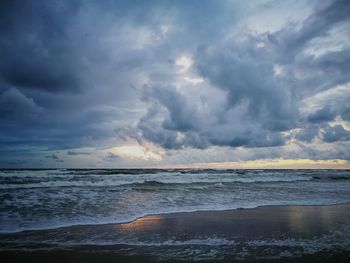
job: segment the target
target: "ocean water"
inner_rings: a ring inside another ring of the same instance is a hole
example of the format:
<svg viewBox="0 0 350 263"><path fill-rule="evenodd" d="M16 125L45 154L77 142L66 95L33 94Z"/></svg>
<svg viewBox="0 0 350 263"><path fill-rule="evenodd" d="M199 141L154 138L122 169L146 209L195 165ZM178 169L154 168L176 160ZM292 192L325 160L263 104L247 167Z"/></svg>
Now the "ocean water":
<svg viewBox="0 0 350 263"><path fill-rule="evenodd" d="M87 170L62 169L58 170L0 170L0 233L13 233L27 230L52 229L65 226L88 225L128 222L144 215L177 212L208 210L221 210L243 208L250 208L266 205L313 205L336 204L350 202L350 171L338 170Z"/></svg>
<svg viewBox="0 0 350 263"><path fill-rule="evenodd" d="M289 213L291 221L280 221L281 227L288 229L287 233L266 231L264 235L248 230L247 235L232 234L230 229L222 228L217 224L198 229L183 226L178 229L174 226L182 222L165 218L159 226L164 228L159 231L144 231L136 221L129 224L109 224L129 222L146 215L181 212L251 208L268 205L320 205L350 203L350 171L340 170L141 170L103 170L52 169L50 170L0 170L0 253L13 250L20 251L63 249L89 252L108 253L126 256L140 255L150 257L152 261L175 260L195 261L206 260L237 260L266 258L277 259L299 257L309 254L319 254L322 258L342 250L349 254L350 242L350 213L343 209L342 216L332 212L325 212L321 207L312 210L316 222L302 217L292 209ZM260 229L269 228L274 215L269 219L256 219Z"/></svg>

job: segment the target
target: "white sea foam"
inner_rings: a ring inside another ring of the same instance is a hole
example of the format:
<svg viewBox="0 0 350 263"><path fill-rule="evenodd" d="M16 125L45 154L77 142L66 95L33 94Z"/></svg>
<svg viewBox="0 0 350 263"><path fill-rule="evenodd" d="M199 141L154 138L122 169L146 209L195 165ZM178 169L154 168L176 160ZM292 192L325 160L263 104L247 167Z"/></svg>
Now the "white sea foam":
<svg viewBox="0 0 350 263"><path fill-rule="evenodd" d="M146 171L135 171L129 174L125 171L93 170L68 170L24 171L2 171L0 177L0 200L0 232L15 232L27 230L54 228L75 225L117 223L127 222L139 217L150 214L212 210L221 210L243 208L251 208L263 205L315 205L345 203L350 201L350 180L319 180L312 177L327 178L336 176L349 177L349 172L339 171L248 171L241 172L231 171L187 171L183 174L179 171L157 171L153 173Z"/></svg>

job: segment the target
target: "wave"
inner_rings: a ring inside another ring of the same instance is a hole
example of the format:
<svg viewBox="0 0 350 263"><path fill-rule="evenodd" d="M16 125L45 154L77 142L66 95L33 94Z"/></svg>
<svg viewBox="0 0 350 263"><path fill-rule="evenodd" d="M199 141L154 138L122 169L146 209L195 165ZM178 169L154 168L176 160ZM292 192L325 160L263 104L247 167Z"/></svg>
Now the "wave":
<svg viewBox="0 0 350 263"><path fill-rule="evenodd" d="M95 240L87 238L76 241L69 241L62 243L58 242L54 240L50 241L50 240L36 242L37 245L54 245L58 246L60 245L64 245L64 247L70 246L113 246L118 245L139 246L150 247L173 246L185 246L189 245L202 246L225 246L234 245L237 243L233 240L230 240L222 237L210 236L212 237L201 238L197 238L185 240L174 240L170 239L166 240L151 240L143 241L135 239L122 239L122 238L115 240ZM16 240L12 242L7 241L8 244L12 243L16 244L20 243L22 245L29 244L33 244L32 240Z"/></svg>
<svg viewBox="0 0 350 263"><path fill-rule="evenodd" d="M271 248L270 251L273 251L272 247L279 252L279 248L288 248L284 251L293 252L290 256L300 256L303 254L312 254L323 251L333 249L349 251L350 245L350 226L345 225L337 229L331 230L330 232L319 237L315 237L312 239L295 238L279 239L270 239L252 240L246 243L251 247L262 247L266 248L267 246ZM296 250L291 250L291 248L300 248ZM302 250L299 249L302 248Z"/></svg>
<svg viewBox="0 0 350 263"><path fill-rule="evenodd" d="M141 180L132 182L119 180L105 179L90 181L86 177L86 180L72 180L75 178L64 178L69 180L50 180L38 182L30 182L30 180L23 182L22 178L16 182L15 180L9 180L3 181L0 185L0 189L4 190L11 189L25 189L70 187L141 187L139 186L148 187L175 186L182 185L191 185L195 186L197 185L214 186L216 187L239 183L281 183L294 182L309 181L316 178L311 177L283 178L282 177L278 178L269 177L263 178L241 178L237 177L237 178L217 180L209 179L185 180L187 178L167 180ZM58 179L57 177L52 179Z"/></svg>
<svg viewBox="0 0 350 263"><path fill-rule="evenodd" d="M312 179L319 180L349 180L350 178L350 176L348 175L334 175L330 176L313 176Z"/></svg>
<svg viewBox="0 0 350 263"><path fill-rule="evenodd" d="M313 255L317 253L321 253L320 255L310 258L316 258L328 259L327 255L331 255L335 252L341 255L348 255L350 244L350 230L349 226L342 226L331 230L328 233L310 238L302 237L303 238L284 237L267 239L263 237L256 239L244 239L238 238L234 240L230 237L220 236L214 235L193 237L188 239L180 240L173 238L160 239L154 238L143 240L136 238L124 237L119 237L115 240L95 239L92 237L86 237L79 240L64 242L58 242L54 240L36 241L32 242L30 238L26 239L22 239L13 243L6 243L7 247L0 248L0 251L17 251L21 248L25 248L26 251L42 251L54 249L64 249L77 247L82 251L96 252L100 251L104 253L109 252L116 253L120 252L124 255L144 255L146 247L147 254L157 258L160 261L199 261L211 262L216 260L223 261L242 262L246 260L250 261L289 261L294 262L306 255Z"/></svg>

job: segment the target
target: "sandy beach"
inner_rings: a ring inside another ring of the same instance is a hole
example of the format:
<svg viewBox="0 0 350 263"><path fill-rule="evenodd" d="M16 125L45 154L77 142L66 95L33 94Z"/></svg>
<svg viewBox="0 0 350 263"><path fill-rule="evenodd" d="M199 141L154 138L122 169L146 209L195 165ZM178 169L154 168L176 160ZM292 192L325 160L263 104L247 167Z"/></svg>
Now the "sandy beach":
<svg viewBox="0 0 350 263"><path fill-rule="evenodd" d="M152 262L156 261L171 262L195 261L216 262L306 262L310 261L327 262L347 262L350 258L350 238L349 234L350 220L350 204L323 206L264 206L256 208L220 211L207 211L153 215L143 217L131 222L122 224L88 225L36 231L27 231L11 234L0 234L1 250L0 255L2 262L68 262ZM47 237L57 237L57 243L46 243ZM80 240L89 240L88 237L98 237L85 243L79 243ZM102 238L104 242L98 242Z"/></svg>

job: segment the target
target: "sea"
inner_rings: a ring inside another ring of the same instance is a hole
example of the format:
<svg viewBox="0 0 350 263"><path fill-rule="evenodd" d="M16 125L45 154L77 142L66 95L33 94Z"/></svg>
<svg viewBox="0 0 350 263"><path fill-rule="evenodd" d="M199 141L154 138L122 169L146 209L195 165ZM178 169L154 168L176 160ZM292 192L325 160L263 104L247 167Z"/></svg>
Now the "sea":
<svg viewBox="0 0 350 263"><path fill-rule="evenodd" d="M350 170L234 170L188 169L53 169L44 170L30 169L11 170L0 170L0 238L14 234L41 231L67 229L77 226L94 226L130 222L145 215L165 214L183 212L242 209L271 205L330 205L350 202ZM188 240L143 241L142 246L175 246L193 244L206 247L231 246L234 241L214 236L202 238L198 237ZM114 244L127 243L127 239L106 240L96 232L96 236L74 238L74 244L86 244L105 245L109 242ZM46 244L66 245L68 241L61 236L46 234L45 240L39 241ZM345 239L347 243L350 239L347 230ZM128 240L133 244L139 244L137 240ZM318 239L312 245L321 244ZM25 240L33 242L28 235ZM292 241L283 241L286 246ZM249 241L255 243L256 247L260 241Z"/></svg>

